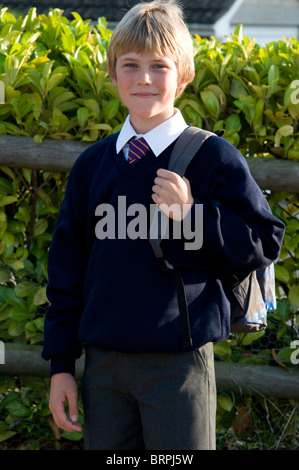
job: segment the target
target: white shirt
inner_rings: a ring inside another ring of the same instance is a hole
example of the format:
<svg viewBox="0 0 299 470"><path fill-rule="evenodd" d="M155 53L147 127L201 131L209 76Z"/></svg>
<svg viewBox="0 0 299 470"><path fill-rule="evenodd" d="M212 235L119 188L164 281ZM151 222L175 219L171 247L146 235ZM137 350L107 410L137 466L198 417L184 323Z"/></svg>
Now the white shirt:
<svg viewBox="0 0 299 470"><path fill-rule="evenodd" d="M118 155L122 149L127 160L128 154L129 148L128 141L133 137L139 138L144 137L156 157L160 155L171 143L175 141L184 130L188 127L180 111L175 108L175 112L173 116L143 135L137 134L130 122L130 118L128 115L121 130L116 143L116 149Z"/></svg>

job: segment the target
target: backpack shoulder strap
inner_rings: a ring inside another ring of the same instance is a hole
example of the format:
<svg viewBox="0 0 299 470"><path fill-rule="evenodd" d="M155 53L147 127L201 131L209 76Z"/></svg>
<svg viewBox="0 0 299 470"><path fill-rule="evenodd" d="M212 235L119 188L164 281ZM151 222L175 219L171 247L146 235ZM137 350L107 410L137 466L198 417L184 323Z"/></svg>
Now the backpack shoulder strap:
<svg viewBox="0 0 299 470"><path fill-rule="evenodd" d="M175 172L183 178L187 167L204 142L211 136L222 135L222 131L215 133L192 126L188 126L178 138L175 144L171 154L168 166L168 169ZM159 246L168 226L168 217L156 207L151 222L148 237L154 251L156 258L162 258L162 254L160 246Z"/></svg>
<svg viewBox="0 0 299 470"><path fill-rule="evenodd" d="M185 292L184 284L178 268L173 266L164 259L163 252L160 245L168 224L168 217L156 207L151 223L148 238L153 250L159 267L164 271L169 271L173 272L176 284L177 296L183 335L183 345L187 350L192 348L192 340L189 319L188 309ZM169 162L168 169L177 173L183 178L186 168L207 138L216 134L191 126L181 134L174 146ZM223 134L218 133L219 136Z"/></svg>
<svg viewBox="0 0 299 470"><path fill-rule="evenodd" d="M215 136L215 133L191 126L183 132L177 140L172 152L169 162L168 169L177 173L182 177L184 176L187 167L204 142L211 136Z"/></svg>

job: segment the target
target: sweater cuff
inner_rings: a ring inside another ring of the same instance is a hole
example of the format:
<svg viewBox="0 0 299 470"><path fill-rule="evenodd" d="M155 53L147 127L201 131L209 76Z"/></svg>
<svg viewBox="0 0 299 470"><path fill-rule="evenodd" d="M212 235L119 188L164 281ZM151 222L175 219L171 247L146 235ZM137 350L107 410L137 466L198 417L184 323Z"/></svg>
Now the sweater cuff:
<svg viewBox="0 0 299 470"><path fill-rule="evenodd" d="M66 357L58 357L56 358L52 358L51 360L50 375L51 376L57 373L69 373L74 376L75 374L75 359Z"/></svg>

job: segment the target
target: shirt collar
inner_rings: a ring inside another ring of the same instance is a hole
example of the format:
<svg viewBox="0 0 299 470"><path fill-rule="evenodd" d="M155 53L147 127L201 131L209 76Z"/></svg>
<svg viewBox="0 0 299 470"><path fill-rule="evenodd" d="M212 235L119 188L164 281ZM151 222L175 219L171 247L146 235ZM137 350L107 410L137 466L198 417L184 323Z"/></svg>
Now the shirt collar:
<svg viewBox="0 0 299 470"><path fill-rule="evenodd" d="M171 143L175 141L182 132L188 127L180 111L177 108L173 116L142 136L144 137L151 148L155 156L159 156ZM121 130L116 143L116 150L118 154L125 146L131 138L135 136L139 138L142 135L138 135L131 124L129 115L127 117Z"/></svg>

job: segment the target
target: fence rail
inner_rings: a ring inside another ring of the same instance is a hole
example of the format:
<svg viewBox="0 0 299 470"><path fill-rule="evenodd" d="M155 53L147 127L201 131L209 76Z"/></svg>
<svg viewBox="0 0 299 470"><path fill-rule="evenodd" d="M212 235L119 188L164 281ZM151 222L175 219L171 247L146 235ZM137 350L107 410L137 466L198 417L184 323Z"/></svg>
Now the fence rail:
<svg viewBox="0 0 299 470"><path fill-rule="evenodd" d="M74 141L47 139L41 144L36 144L31 137L20 136L0 135L0 166L6 166L16 168L27 168L39 170L58 171L69 171L76 159L84 149L92 144L79 141ZM246 160L253 176L260 188L275 191L283 191L299 193L299 161L290 161L292 160L247 157Z"/></svg>
<svg viewBox="0 0 299 470"><path fill-rule="evenodd" d="M253 365L228 362L216 361L215 365L217 388L219 390L232 391L235 393L269 396L281 398L295 399L299 399L299 367L287 370L279 366L269 366L254 364ZM49 376L49 362L41 358L42 346L30 345L19 343L7 343L5 346L5 364L0 365L0 373L5 374L13 374L27 376ZM76 364L76 378L81 379L84 365L84 353Z"/></svg>

